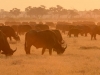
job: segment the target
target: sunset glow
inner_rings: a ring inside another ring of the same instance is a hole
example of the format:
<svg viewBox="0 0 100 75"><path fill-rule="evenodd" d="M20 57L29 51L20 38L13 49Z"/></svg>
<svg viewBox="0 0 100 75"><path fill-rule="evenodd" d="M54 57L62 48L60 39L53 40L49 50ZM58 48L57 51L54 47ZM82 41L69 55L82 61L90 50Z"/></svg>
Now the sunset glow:
<svg viewBox="0 0 100 75"><path fill-rule="evenodd" d="M100 0L0 0L0 9L10 10L11 9L16 7L17 8L21 9L23 12L25 8L29 6L37 7L41 5L44 5L48 8L54 6L55 8L56 5L60 5L65 8L67 9L71 9L84 10L85 10L100 9Z"/></svg>

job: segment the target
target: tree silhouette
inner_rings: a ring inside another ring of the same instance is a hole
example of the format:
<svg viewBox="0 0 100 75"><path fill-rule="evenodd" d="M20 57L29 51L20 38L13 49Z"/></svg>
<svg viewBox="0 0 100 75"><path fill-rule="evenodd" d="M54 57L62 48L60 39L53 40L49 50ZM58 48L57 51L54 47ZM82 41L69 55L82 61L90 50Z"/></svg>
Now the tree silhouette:
<svg viewBox="0 0 100 75"><path fill-rule="evenodd" d="M34 14L33 13L33 8L30 6L26 7L25 10L26 14L30 16L31 18Z"/></svg>
<svg viewBox="0 0 100 75"><path fill-rule="evenodd" d="M47 11L45 6L42 5L39 7L34 8L34 13L38 20L41 20L43 16L47 14Z"/></svg>
<svg viewBox="0 0 100 75"><path fill-rule="evenodd" d="M71 20L72 19L76 16L79 15L78 11L76 10L68 10Z"/></svg>
<svg viewBox="0 0 100 75"><path fill-rule="evenodd" d="M20 9L16 8L13 8L12 11L11 9L9 13L15 16L16 17L21 13Z"/></svg>
<svg viewBox="0 0 100 75"><path fill-rule="evenodd" d="M92 11L90 10L88 11L84 11L86 12L84 17L91 18L92 18Z"/></svg>
<svg viewBox="0 0 100 75"><path fill-rule="evenodd" d="M8 12L3 9L1 9L0 12L0 18L4 18L8 16Z"/></svg>
<svg viewBox="0 0 100 75"><path fill-rule="evenodd" d="M31 17L34 15L39 21L43 16L44 15L48 14L47 13L47 10L46 10L44 5L39 6L41 7L34 7L28 6L30 7L25 8L26 14L30 16Z"/></svg>
<svg viewBox="0 0 100 75"><path fill-rule="evenodd" d="M59 5L55 6L57 7L51 7L50 6L49 11L52 19L52 15L53 17L55 15L57 18L58 21L62 15L65 14L65 9L63 9L63 7Z"/></svg>
<svg viewBox="0 0 100 75"><path fill-rule="evenodd" d="M62 14L63 7L59 5L55 6L58 7L56 9L56 13L58 16L57 20L59 20Z"/></svg>
<svg viewBox="0 0 100 75"><path fill-rule="evenodd" d="M50 6L49 11L52 19L52 16L56 16L57 17L57 21L61 19L59 18L63 15L66 15L67 13L67 9L64 9L62 6L58 5L55 7L51 7Z"/></svg>
<svg viewBox="0 0 100 75"><path fill-rule="evenodd" d="M93 12L94 18L96 18L96 14L97 16L100 15L100 10L99 9L95 9L91 12Z"/></svg>

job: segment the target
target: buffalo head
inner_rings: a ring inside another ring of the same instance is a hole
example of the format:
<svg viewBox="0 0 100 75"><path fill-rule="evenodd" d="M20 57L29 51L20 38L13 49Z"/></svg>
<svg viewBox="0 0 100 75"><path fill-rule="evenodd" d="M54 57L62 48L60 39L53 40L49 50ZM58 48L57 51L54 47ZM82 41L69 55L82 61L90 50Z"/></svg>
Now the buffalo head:
<svg viewBox="0 0 100 75"><path fill-rule="evenodd" d="M60 46L54 48L52 49L58 53L56 54L63 54L66 48L67 48L67 44L64 48L62 45L58 45Z"/></svg>
<svg viewBox="0 0 100 75"><path fill-rule="evenodd" d="M17 48L14 50L10 49L8 52L4 52L4 51L0 53L2 54L6 54L4 55L9 56L13 55L13 54L17 49Z"/></svg>

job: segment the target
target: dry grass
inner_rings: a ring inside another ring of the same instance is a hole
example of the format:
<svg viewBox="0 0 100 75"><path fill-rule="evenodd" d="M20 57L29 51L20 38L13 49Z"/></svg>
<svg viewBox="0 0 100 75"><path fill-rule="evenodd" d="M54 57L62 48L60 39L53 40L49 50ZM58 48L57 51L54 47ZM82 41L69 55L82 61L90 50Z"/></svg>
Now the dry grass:
<svg viewBox="0 0 100 75"><path fill-rule="evenodd" d="M26 55L24 49L24 36L21 36L21 41L15 44L15 40L14 42L10 42L9 40L11 48L15 49L17 47L18 50L15 52L13 56L9 57L5 57L4 55L0 55L0 75L100 75L100 43L100 38L98 35L96 42L95 40L91 41L90 38L90 36L86 37L79 36L79 38L72 37L70 38L66 36L68 35L63 35L63 37L66 42L68 46L68 47L63 55L57 55L56 52L53 52L52 56L49 56L49 54L48 49L43 56L42 54L41 56L41 49L37 49L34 47L31 48L31 55Z"/></svg>

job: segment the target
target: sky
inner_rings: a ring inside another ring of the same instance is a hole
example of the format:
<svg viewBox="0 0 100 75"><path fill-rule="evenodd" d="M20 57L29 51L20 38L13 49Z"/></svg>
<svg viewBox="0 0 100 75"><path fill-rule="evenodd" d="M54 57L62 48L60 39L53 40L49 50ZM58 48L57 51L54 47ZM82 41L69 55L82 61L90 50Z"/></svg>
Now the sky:
<svg viewBox="0 0 100 75"><path fill-rule="evenodd" d="M12 9L13 8L18 8L22 10L23 12L25 8L29 6L36 7L41 6L39 5L44 5L47 7L45 8L54 7L57 5L61 5L63 8L70 9L85 10L87 10L100 9L100 0L0 0L0 9L3 9L8 11Z"/></svg>

